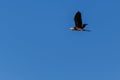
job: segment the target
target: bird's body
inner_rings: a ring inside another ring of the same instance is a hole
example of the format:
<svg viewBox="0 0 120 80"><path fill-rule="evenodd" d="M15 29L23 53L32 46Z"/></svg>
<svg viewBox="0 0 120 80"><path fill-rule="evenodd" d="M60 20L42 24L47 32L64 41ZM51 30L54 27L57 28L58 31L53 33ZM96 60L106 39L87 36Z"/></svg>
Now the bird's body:
<svg viewBox="0 0 120 80"><path fill-rule="evenodd" d="M75 23L75 27L69 28L73 31L75 30L78 31L88 31L83 28L85 28L87 24L84 24L82 23L81 12L78 11L75 15L74 19Z"/></svg>

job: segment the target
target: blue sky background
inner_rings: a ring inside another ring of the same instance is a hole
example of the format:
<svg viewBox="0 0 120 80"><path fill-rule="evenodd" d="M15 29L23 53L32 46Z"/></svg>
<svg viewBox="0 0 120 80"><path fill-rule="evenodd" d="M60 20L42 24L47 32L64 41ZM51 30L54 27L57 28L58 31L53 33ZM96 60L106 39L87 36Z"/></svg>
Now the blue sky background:
<svg viewBox="0 0 120 80"><path fill-rule="evenodd" d="M0 80L120 80L120 0L1 0L0 3ZM68 29L74 25L73 17L78 10L82 12L83 18L83 22L90 24L85 28L93 31L90 32L73 32Z"/></svg>

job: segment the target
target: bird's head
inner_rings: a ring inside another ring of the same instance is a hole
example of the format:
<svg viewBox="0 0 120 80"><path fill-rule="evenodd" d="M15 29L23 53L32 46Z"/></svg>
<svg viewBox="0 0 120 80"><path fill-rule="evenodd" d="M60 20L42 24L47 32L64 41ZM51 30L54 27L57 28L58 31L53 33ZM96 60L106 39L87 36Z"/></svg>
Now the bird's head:
<svg viewBox="0 0 120 80"><path fill-rule="evenodd" d="M70 29L70 30L74 31L74 27L72 27L68 29Z"/></svg>

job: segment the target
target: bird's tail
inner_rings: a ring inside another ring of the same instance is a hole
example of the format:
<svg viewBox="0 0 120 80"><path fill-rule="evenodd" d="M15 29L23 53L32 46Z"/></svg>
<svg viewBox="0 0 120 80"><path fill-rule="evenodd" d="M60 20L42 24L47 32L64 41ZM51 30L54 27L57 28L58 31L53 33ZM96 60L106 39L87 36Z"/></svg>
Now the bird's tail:
<svg viewBox="0 0 120 80"><path fill-rule="evenodd" d="M84 28L89 24L83 24L83 28Z"/></svg>

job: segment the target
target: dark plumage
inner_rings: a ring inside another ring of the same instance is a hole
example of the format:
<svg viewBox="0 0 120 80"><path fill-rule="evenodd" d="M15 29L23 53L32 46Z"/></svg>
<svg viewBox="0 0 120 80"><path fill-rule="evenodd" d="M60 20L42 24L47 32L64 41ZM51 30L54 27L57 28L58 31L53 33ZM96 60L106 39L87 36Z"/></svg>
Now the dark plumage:
<svg viewBox="0 0 120 80"><path fill-rule="evenodd" d="M83 28L85 28L87 24L84 24L82 23L81 12L78 11L75 15L74 19L75 23L75 27L71 28L72 30L83 31L87 31Z"/></svg>

